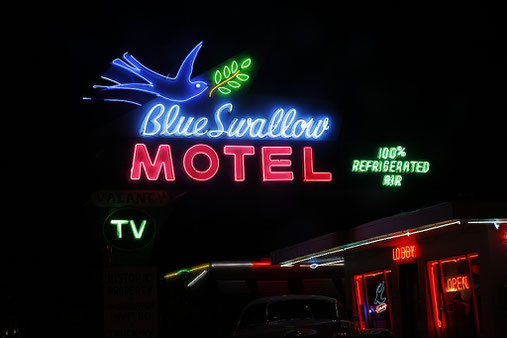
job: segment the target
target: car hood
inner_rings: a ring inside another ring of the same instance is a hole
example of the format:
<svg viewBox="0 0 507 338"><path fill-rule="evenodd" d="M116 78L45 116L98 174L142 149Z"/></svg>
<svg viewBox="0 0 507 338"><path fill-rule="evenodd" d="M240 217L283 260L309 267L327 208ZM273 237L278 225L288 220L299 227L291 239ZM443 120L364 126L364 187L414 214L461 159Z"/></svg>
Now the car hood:
<svg viewBox="0 0 507 338"><path fill-rule="evenodd" d="M296 330L300 332L305 336L327 336L327 334L331 334L335 329L338 324L337 320L323 319L296 319L292 320L284 320L271 322L269 325L272 326L281 326L289 330L292 329Z"/></svg>

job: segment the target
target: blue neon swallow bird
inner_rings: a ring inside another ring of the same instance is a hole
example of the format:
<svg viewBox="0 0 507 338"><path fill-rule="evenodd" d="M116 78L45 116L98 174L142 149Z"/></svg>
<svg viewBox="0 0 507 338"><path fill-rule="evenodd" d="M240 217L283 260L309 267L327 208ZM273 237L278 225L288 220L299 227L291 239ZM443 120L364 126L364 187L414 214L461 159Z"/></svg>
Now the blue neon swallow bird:
<svg viewBox="0 0 507 338"><path fill-rule="evenodd" d="M199 51L202 46L202 41L190 51L184 60L174 78L162 75L150 69L142 64L131 55L127 53L111 62L111 67L108 71L102 78L113 83L112 85L96 85L93 87L101 89L101 96L108 96L103 100L112 101L122 101L140 105L137 101L138 95L134 94L147 94L151 96L161 97L170 101L181 102L187 101L200 95L206 91L209 85L203 81L191 80L194 62ZM114 98L107 94L113 93L114 90Z"/></svg>

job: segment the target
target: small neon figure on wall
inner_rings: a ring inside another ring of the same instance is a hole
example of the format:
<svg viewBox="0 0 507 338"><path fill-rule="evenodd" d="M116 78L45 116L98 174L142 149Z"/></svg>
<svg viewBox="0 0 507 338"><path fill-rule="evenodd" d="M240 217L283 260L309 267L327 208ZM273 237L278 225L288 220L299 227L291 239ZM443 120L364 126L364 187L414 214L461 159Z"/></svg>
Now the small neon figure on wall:
<svg viewBox="0 0 507 338"><path fill-rule="evenodd" d="M387 308L385 293L385 285L384 281L383 281L378 284L378 285L376 289L376 296L374 301L374 305L376 305L375 310L376 313L380 313L386 310Z"/></svg>

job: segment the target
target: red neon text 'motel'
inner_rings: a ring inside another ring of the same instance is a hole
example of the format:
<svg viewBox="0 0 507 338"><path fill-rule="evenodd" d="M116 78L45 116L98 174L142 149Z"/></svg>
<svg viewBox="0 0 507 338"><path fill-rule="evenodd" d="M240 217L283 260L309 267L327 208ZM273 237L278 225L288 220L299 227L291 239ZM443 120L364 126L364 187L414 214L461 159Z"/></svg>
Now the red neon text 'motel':
<svg viewBox="0 0 507 338"><path fill-rule="evenodd" d="M303 147L303 162L304 182L330 182L332 179L332 174L329 172L314 172L313 165L313 151L312 147Z"/></svg>
<svg viewBox="0 0 507 338"><path fill-rule="evenodd" d="M215 176L218 171L219 167L219 160L218 155L213 148L207 145L203 144L198 144L189 148L185 153L183 159L183 165L184 169L188 176L195 180L200 181L205 181L210 179ZM205 155L209 161L209 165L207 169L203 171L197 170L194 165L194 158L198 155Z"/></svg>
<svg viewBox="0 0 507 338"><path fill-rule="evenodd" d="M163 170L165 181L175 181L175 174L170 146L166 144L159 145L153 161L145 144L135 144L130 175L130 180L140 180L143 173L151 181L158 180ZM212 179L217 173L220 167L220 162L218 154L211 146L204 144L197 144L187 149L183 156L183 171L192 179L198 181L206 181ZM291 167L292 163L289 158L278 158L282 156L292 156L292 147L288 146L261 146L260 157L262 177L263 182L286 181L294 181L294 172L282 169ZM224 145L222 154L233 157L233 167L234 181L241 182L246 180L245 165L245 156L253 156L256 152L254 146L246 145ZM329 182L333 179L330 172L315 172L313 164L314 159L312 147L303 147L303 182ZM206 170L200 170L195 167L195 159L198 155L205 156L208 160Z"/></svg>
<svg viewBox="0 0 507 338"><path fill-rule="evenodd" d="M261 148L262 164L262 173L263 181L293 181L294 175L292 171L272 171L272 168L277 167L291 167L291 159L273 159L272 156L286 156L292 154L292 148L289 146L266 146Z"/></svg>
<svg viewBox="0 0 507 338"><path fill-rule="evenodd" d="M255 154L255 148L252 146L237 146L227 145L223 147L223 153L226 155L232 155L234 158L234 181L239 182L245 181L245 156L250 156Z"/></svg>
<svg viewBox="0 0 507 338"><path fill-rule="evenodd" d="M163 144L159 146L153 162L151 160L145 144L135 144L132 166L130 176L131 180L140 180L141 174L141 169L144 168L147 179L153 181L158 179L162 168L164 171L164 176L166 181L174 181L175 179L174 171L170 146L166 144Z"/></svg>

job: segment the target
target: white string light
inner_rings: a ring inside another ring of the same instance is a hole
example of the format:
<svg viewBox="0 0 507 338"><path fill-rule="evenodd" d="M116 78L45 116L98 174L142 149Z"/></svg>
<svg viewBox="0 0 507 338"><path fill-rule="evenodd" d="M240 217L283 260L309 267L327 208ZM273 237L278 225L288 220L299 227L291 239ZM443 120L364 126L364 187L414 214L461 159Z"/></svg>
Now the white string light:
<svg viewBox="0 0 507 338"><path fill-rule="evenodd" d="M411 235L420 233L444 227L456 224L461 224L461 221L455 221L447 223L428 227L418 230L407 231L399 234L368 240L361 241L344 245L319 253L310 255L306 257L295 259L297 260L289 260L281 263L282 265L286 265L299 263L341 252L363 246L368 245L375 243L405 236L409 237ZM321 266L324 264L318 264Z"/></svg>
<svg viewBox="0 0 507 338"><path fill-rule="evenodd" d="M187 287L191 287L205 275L208 271L209 270L205 270L203 271L188 284Z"/></svg>

